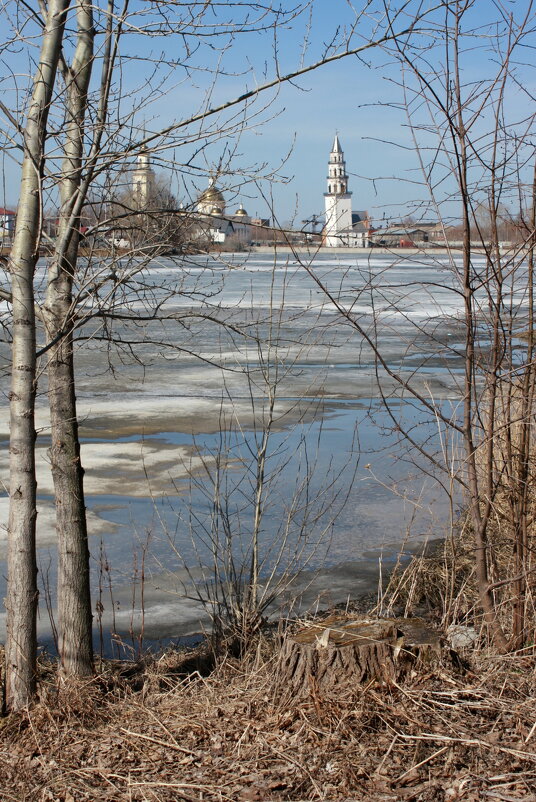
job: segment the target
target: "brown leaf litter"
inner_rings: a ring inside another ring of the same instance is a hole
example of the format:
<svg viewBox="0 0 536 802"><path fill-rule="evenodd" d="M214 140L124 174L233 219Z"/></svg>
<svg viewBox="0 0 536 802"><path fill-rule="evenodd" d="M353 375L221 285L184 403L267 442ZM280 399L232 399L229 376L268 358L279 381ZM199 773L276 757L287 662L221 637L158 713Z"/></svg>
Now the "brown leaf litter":
<svg viewBox="0 0 536 802"><path fill-rule="evenodd" d="M329 696L321 696L312 684L306 697L282 704L285 695L276 678L277 650L273 645L250 659L222 661L209 677L181 674L182 655L169 653L144 665L126 677L108 667L101 676L85 684L69 684L57 689L52 673L41 685L41 700L27 712L0 720L0 799L10 802L80 802L84 800L247 802L317 800L373 802L396 800L424 802L536 801L536 661L533 655L497 657L476 652L469 670L462 673L452 668L414 672L400 682L370 681L362 686L354 684Z"/></svg>

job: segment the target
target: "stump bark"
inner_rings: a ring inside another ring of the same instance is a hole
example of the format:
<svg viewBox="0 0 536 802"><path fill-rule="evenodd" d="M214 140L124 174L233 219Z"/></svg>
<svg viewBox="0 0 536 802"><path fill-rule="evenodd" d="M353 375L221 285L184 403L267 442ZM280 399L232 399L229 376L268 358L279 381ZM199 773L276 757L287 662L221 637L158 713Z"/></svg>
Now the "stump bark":
<svg viewBox="0 0 536 802"><path fill-rule="evenodd" d="M336 690L373 679L388 681L398 678L417 663L421 663L430 668L443 660L444 654L440 636L419 619L396 619L390 620L345 618L341 616L333 616L323 621L314 623L285 638L280 654L278 669L278 676L281 688L296 696L301 696L315 689L323 692Z"/></svg>

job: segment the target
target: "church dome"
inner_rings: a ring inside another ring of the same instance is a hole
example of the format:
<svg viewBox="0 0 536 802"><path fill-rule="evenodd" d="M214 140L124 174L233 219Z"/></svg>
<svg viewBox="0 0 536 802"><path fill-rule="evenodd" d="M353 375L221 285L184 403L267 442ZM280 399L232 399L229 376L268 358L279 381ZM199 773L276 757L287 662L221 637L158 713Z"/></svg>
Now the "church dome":
<svg viewBox="0 0 536 802"><path fill-rule="evenodd" d="M215 205L210 209L210 214L215 215L219 215L223 214L223 209L221 206Z"/></svg>
<svg viewBox="0 0 536 802"><path fill-rule="evenodd" d="M198 199L198 204L221 207L225 207L225 202L222 192L213 184L212 184L201 193Z"/></svg>
<svg viewBox="0 0 536 802"><path fill-rule="evenodd" d="M239 208L235 213L235 216L248 216L247 213L247 212L243 207L241 204Z"/></svg>

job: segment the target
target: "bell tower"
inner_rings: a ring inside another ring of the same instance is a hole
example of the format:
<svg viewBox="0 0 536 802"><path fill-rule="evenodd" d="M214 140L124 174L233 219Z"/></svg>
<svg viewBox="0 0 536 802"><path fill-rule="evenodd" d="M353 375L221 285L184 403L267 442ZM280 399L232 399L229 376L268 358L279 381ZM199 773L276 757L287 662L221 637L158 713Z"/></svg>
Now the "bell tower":
<svg viewBox="0 0 536 802"><path fill-rule="evenodd" d="M348 178L344 156L338 136L336 134L329 158L327 182L327 190L324 194L325 202L325 213L324 244L328 247L345 246L349 245L352 228L352 208L351 199L352 193L348 191Z"/></svg>
<svg viewBox="0 0 536 802"><path fill-rule="evenodd" d="M133 198L138 208L146 207L151 200L155 186L155 176L151 164L150 158L146 148L144 146L141 150L137 158L137 164L132 176L132 184Z"/></svg>

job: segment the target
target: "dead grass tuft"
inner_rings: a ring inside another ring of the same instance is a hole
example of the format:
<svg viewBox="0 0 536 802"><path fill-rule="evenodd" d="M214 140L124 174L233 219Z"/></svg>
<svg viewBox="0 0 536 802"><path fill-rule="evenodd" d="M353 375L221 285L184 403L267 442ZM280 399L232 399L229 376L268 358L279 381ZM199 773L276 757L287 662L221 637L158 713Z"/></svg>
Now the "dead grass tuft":
<svg viewBox="0 0 536 802"><path fill-rule="evenodd" d="M412 555L408 564L399 563L392 573L377 609L387 615L397 614L407 616L417 614L426 614L435 618L445 630L452 623L468 624L481 630L481 639L485 640L486 635L482 620L475 573L475 543L468 518L462 518L455 533L432 548L425 548L421 554ZM494 583L497 608L504 630L508 633L511 627L512 578L514 574L512 541L513 537L507 508L497 498L493 517L489 527L490 580ZM534 577L529 573L527 591L525 598L527 642L534 642L536 630L536 600L533 593ZM531 532L530 549L536 548L535 532Z"/></svg>

